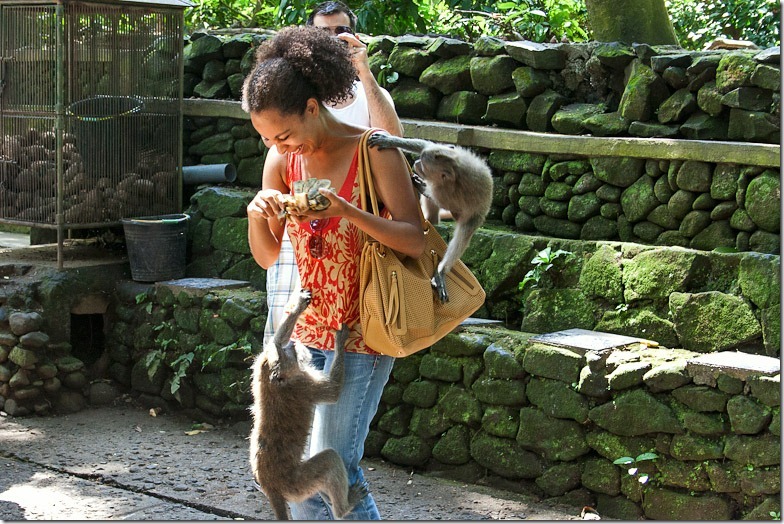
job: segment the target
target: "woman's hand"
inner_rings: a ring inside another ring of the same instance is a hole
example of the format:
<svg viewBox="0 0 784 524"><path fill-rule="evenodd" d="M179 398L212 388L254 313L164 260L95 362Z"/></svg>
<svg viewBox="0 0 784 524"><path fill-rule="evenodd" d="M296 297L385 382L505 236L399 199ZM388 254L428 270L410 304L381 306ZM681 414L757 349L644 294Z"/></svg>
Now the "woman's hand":
<svg viewBox="0 0 784 524"><path fill-rule="evenodd" d="M247 205L247 212L249 220L257 220L273 218L277 218L282 209L280 202L280 197L282 193L276 189L263 189L257 193L251 202Z"/></svg>
<svg viewBox="0 0 784 524"><path fill-rule="evenodd" d="M325 197L330 201L330 205L326 209L319 211L313 211L309 210L301 213L290 213L289 216L297 224L319 219L325 219L333 217L342 217L346 216L348 208L356 208L333 190L326 188L319 188L319 193Z"/></svg>

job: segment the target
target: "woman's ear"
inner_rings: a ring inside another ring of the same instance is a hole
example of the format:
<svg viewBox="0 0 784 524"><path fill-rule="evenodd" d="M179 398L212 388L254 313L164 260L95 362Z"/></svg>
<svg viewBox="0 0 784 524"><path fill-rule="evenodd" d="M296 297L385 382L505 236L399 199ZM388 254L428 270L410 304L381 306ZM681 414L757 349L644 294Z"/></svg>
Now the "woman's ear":
<svg viewBox="0 0 784 524"><path fill-rule="evenodd" d="M306 104L305 114L317 117L319 116L320 108L321 108L320 104L317 99L313 98L309 98Z"/></svg>

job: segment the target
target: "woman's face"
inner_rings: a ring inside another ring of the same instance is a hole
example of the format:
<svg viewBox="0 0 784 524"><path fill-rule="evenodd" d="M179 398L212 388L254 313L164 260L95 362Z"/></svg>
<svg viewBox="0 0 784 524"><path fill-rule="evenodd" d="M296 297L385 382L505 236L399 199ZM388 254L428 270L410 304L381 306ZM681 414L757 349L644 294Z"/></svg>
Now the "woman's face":
<svg viewBox="0 0 784 524"><path fill-rule="evenodd" d="M312 98L308 102L305 112L301 115L286 115L275 109L268 109L251 113L250 118L254 127L259 133L265 146L270 149L274 145L281 155L288 153L301 154L305 155L313 152L316 148L316 142L313 130L313 125L318 114L318 103Z"/></svg>

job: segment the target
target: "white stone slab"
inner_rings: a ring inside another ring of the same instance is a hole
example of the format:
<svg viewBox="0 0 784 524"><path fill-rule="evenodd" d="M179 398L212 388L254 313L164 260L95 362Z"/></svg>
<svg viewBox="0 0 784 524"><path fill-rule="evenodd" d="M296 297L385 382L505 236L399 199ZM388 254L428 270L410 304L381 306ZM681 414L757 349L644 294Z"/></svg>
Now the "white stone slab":
<svg viewBox="0 0 784 524"><path fill-rule="evenodd" d="M644 339L609 333L574 328L566 330L539 335L531 337L530 341L569 349L583 355L588 351L605 352L616 349L624 349L634 345L648 345L652 343Z"/></svg>
<svg viewBox="0 0 784 524"><path fill-rule="evenodd" d="M780 373L781 365L780 359L762 355L758 355L734 351L726 351L706 354L689 360L687 364L687 370L697 384L715 385L716 377L721 373L746 381L750 376L772 376Z"/></svg>

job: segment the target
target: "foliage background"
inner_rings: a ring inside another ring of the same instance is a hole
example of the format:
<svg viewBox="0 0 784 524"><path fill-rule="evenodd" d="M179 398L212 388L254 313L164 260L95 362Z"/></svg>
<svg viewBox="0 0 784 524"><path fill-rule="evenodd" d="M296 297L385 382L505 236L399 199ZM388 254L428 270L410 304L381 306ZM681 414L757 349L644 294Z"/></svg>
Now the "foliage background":
<svg viewBox="0 0 784 524"><path fill-rule="evenodd" d="M452 36L471 42L480 36L495 36L509 40L525 39L538 42L561 41L583 42L591 40L591 31L584 0L394 0L347 0L347 4L357 13L359 31L371 35L436 34ZM716 38L748 40L763 48L780 45L780 0L665 0L680 44L684 49L697 50ZM231 28L277 28L287 25L304 23L309 10L319 0L196 0L197 6L186 11L186 22L189 30Z"/></svg>

